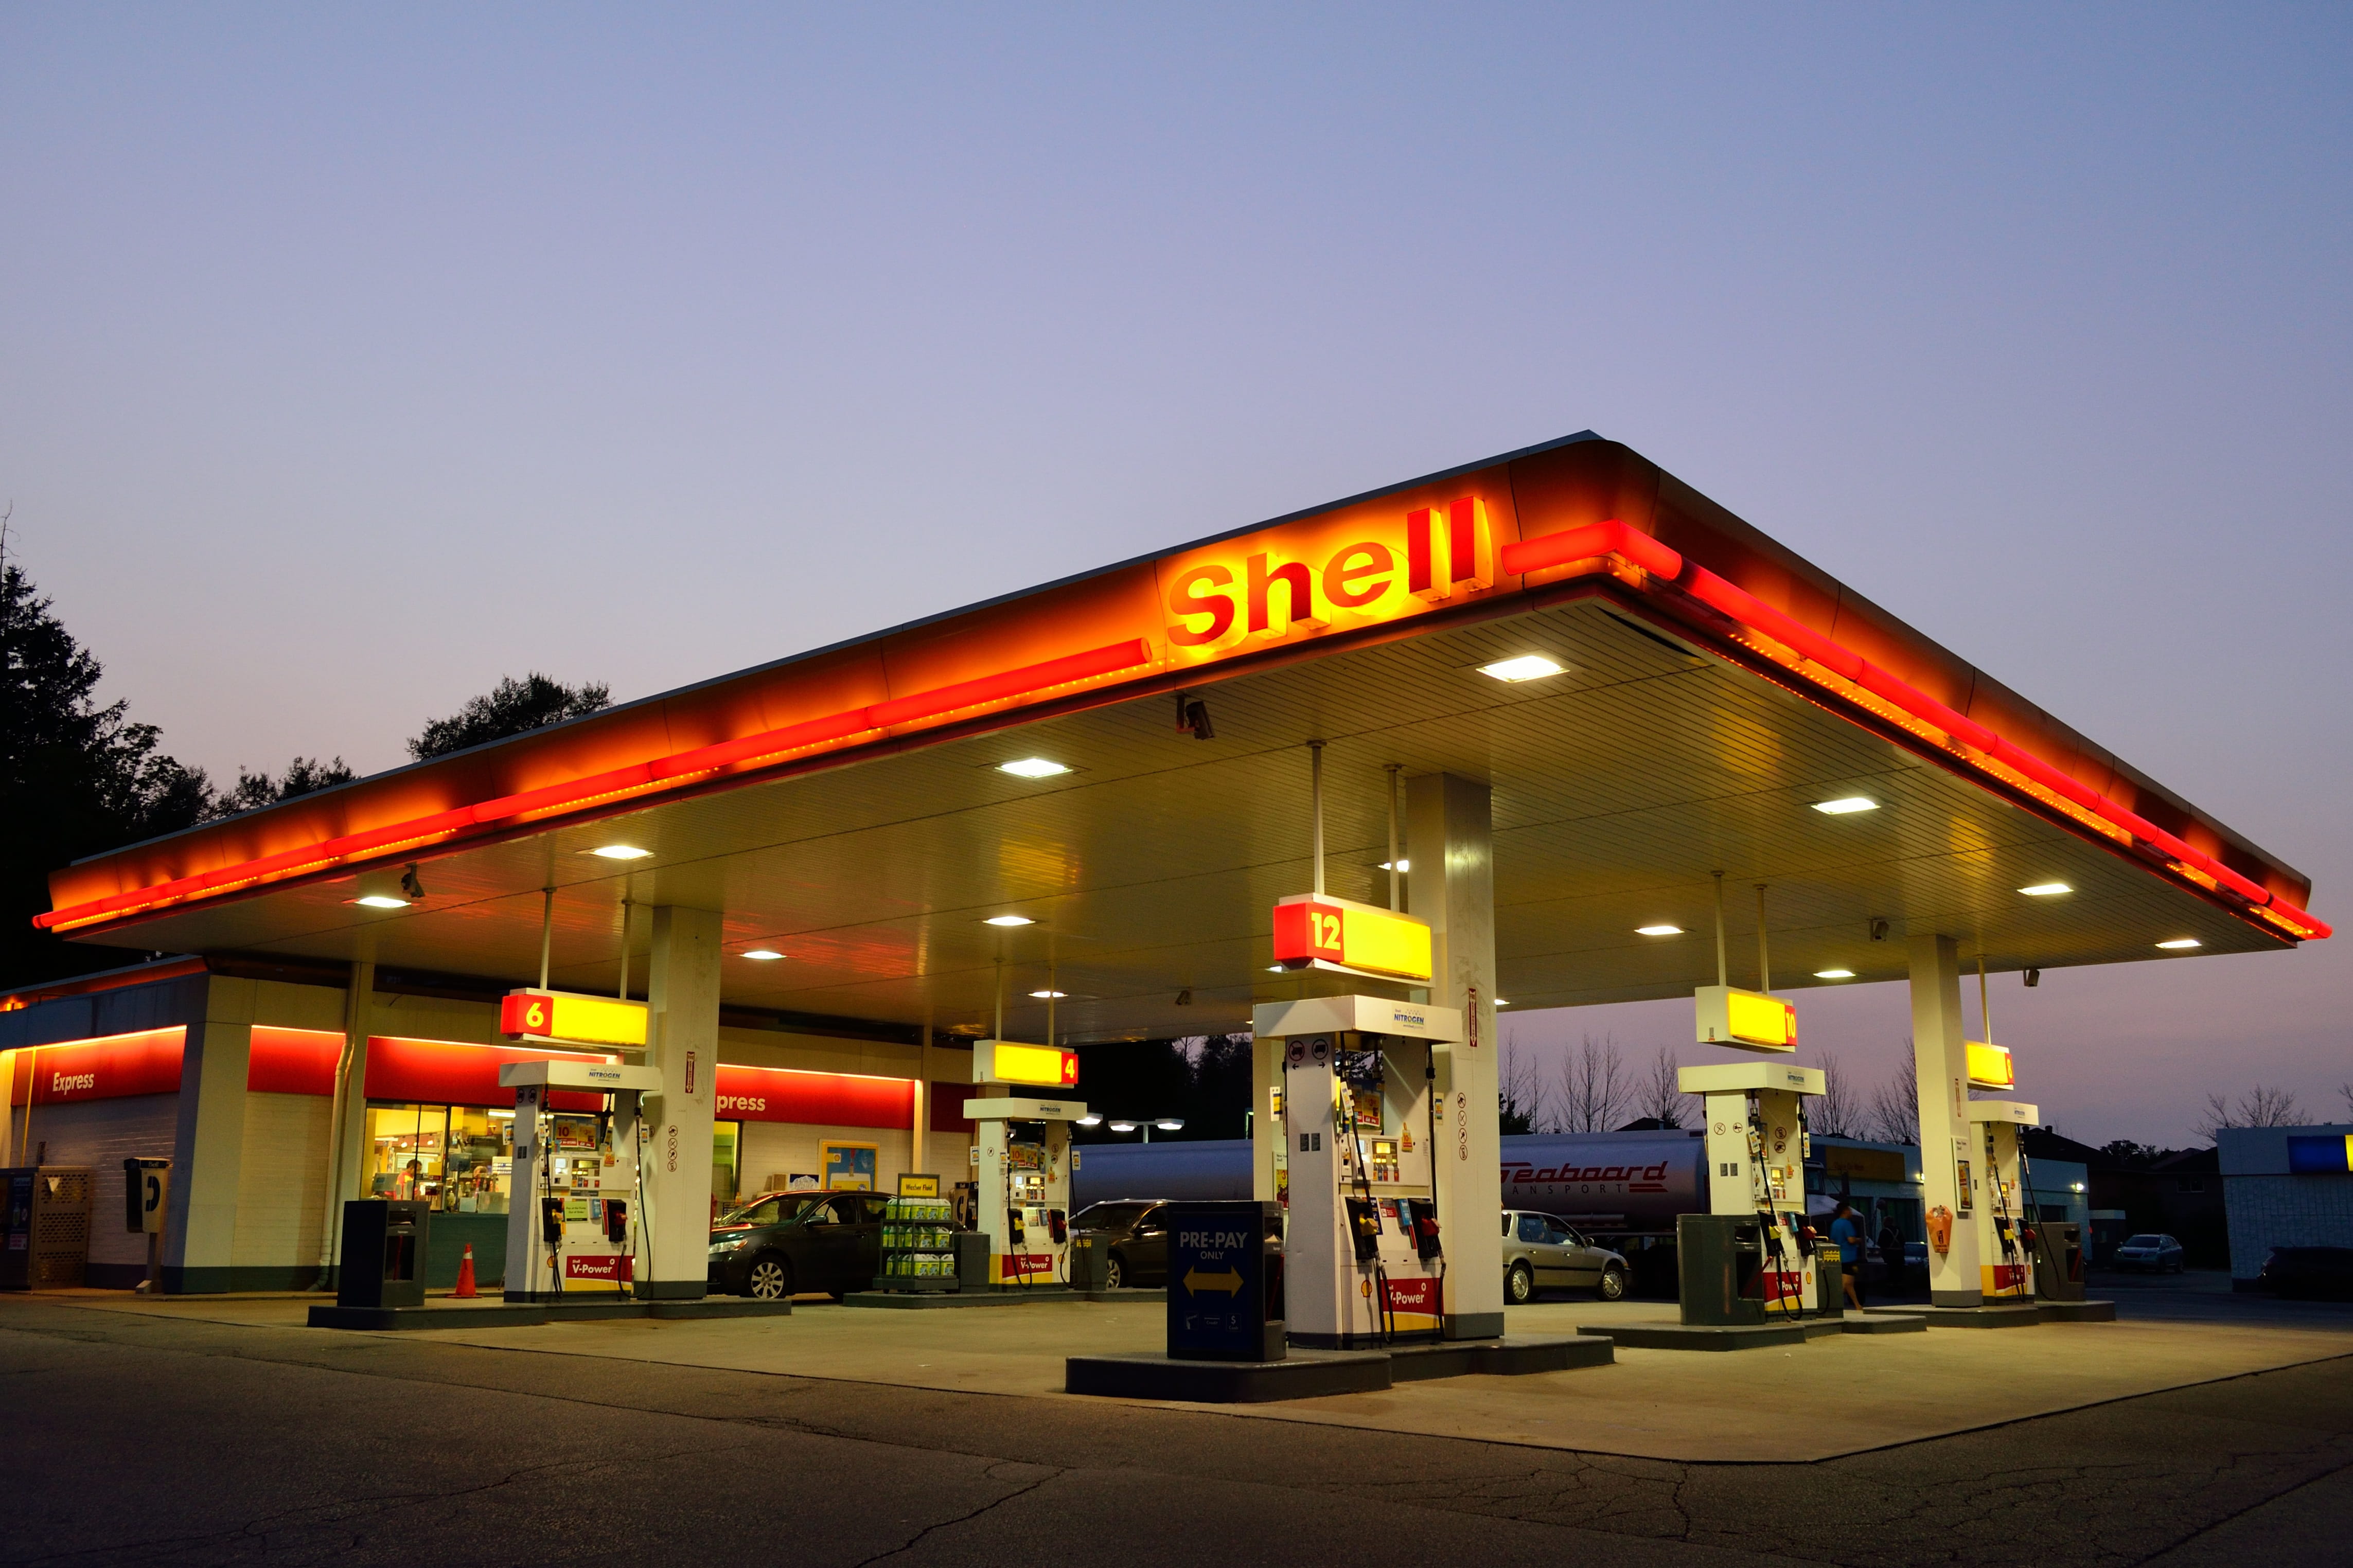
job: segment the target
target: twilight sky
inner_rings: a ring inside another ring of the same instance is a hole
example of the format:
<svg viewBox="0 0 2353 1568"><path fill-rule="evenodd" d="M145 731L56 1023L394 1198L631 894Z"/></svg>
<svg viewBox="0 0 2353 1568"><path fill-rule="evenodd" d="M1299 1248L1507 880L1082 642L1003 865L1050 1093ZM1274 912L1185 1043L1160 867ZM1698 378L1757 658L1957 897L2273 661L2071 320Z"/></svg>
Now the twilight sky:
<svg viewBox="0 0 2353 1568"><path fill-rule="evenodd" d="M14 499L21 556L139 716L216 776L313 752L389 767L406 735L506 672L606 679L624 700L1138 552L1588 426L1627 442L2316 877L2317 913L2353 924L2346 458L2353 361L2353 10L2327 6L2045 8L1143 8L37 7L0 11L0 493ZM2034 993L1998 981L1995 1020L2050 1119L2071 1136L2186 1141L2205 1091L2276 1082L2343 1118L2352 931L2299 952L2052 972ZM1882 1075L1909 1026L1901 986L1807 993L1809 1047ZM1531 1046L1606 1032L1643 1047L1689 1038L1681 1003L1516 1018Z"/></svg>

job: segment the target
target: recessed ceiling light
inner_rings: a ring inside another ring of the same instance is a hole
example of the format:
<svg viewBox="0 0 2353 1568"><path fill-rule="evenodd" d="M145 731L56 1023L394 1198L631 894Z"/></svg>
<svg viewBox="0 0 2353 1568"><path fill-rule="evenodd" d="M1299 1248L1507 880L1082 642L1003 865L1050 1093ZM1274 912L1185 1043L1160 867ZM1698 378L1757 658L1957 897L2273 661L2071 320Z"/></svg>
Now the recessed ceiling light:
<svg viewBox="0 0 2353 1568"><path fill-rule="evenodd" d="M374 909L396 909L408 907L410 900L400 897L385 894L367 894L353 899L349 902L364 907Z"/></svg>
<svg viewBox="0 0 2353 1568"><path fill-rule="evenodd" d="M2073 891L2071 885L2059 881L2052 881L2022 887L2017 890L2026 896L2042 897L2063 894Z"/></svg>
<svg viewBox="0 0 2353 1568"><path fill-rule="evenodd" d="M1030 757L997 764L997 771L1027 779L1040 779L1066 773L1072 770L1065 764L1038 757Z"/></svg>
<svg viewBox="0 0 2353 1568"><path fill-rule="evenodd" d="M1879 803L1865 796L1850 796L1815 803L1812 808L1826 815L1843 815L1877 809Z"/></svg>
<svg viewBox="0 0 2353 1568"><path fill-rule="evenodd" d="M2202 944L2199 939L2191 938L2179 938L2158 942L2155 945L2161 950L2187 950L2200 948Z"/></svg>
<svg viewBox="0 0 2353 1568"><path fill-rule="evenodd" d="M1833 968L1814 972L1814 977L1828 980L1838 980L1854 977L1854 971L1843 968Z"/></svg>
<svg viewBox="0 0 2353 1568"><path fill-rule="evenodd" d="M1682 934L1683 929L1670 923L1656 923L1636 928L1636 934L1655 937L1660 937Z"/></svg>
<svg viewBox="0 0 2353 1568"><path fill-rule="evenodd" d="M1377 868L1385 871L1394 869L1401 873L1409 873L1410 868L1409 858L1401 858L1394 863L1394 868L1390 862L1379 862Z"/></svg>
<svg viewBox="0 0 2353 1568"><path fill-rule="evenodd" d="M1479 672L1499 680L1512 684L1562 674L1567 668L1546 656L1528 654L1479 667Z"/></svg>
<svg viewBox="0 0 2353 1568"><path fill-rule="evenodd" d="M765 962L780 960L787 956L780 952L765 947L745 951L741 956L748 960Z"/></svg>
<svg viewBox="0 0 2353 1568"><path fill-rule="evenodd" d="M1005 927L1019 927L1036 923L1031 918L1014 914L1006 914L987 918L983 922L993 926Z"/></svg>
<svg viewBox="0 0 2353 1568"><path fill-rule="evenodd" d="M597 857L614 860L634 860L650 857L653 852L635 846L624 844L612 844L593 848L586 852Z"/></svg>
<svg viewBox="0 0 2353 1568"><path fill-rule="evenodd" d="M1047 989L1035 991L1029 994L1030 997L1041 999L1062 999L1067 997L1069 994L1057 990Z"/></svg>
<svg viewBox="0 0 2353 1568"><path fill-rule="evenodd" d="M1277 963L1269 966L1269 973L1288 973L1287 968L1284 964Z"/></svg>
<svg viewBox="0 0 2353 1568"><path fill-rule="evenodd" d="M1498 1008L1507 1007L1512 1005L1507 999L1496 998L1493 1002L1493 1005Z"/></svg>

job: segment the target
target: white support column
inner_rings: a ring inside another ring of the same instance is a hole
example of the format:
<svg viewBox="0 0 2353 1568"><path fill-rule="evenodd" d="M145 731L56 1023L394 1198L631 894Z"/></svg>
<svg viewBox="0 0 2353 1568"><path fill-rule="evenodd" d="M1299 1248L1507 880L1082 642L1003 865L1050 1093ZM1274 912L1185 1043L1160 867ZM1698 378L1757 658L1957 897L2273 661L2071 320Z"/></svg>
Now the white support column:
<svg viewBox="0 0 2353 1568"><path fill-rule="evenodd" d="M1974 1186L1982 1156L1973 1148L1967 1113L1967 1054L1961 1006L1957 939L1941 935L1915 935L1909 939L1911 1006L1918 1100L1924 1215L1940 1206L1953 1216L1949 1249L1928 1248L1932 1301L1938 1306L1977 1306L1982 1303L1976 1194L1959 1191L1959 1162L1968 1161Z"/></svg>
<svg viewBox="0 0 2353 1568"><path fill-rule="evenodd" d="M1407 783L1407 853L1411 911L1433 927L1434 977L1428 999L1430 1005L1462 1009L1468 1042L1439 1052L1438 1089L1444 1102L1434 1156L1439 1185L1441 1241L1445 1253L1444 1336L1451 1340L1500 1336L1504 1329L1499 1219L1501 1205L1498 1086L1494 1016L1495 975L1491 791L1487 785L1449 773L1413 778Z"/></svg>
<svg viewBox="0 0 2353 1568"><path fill-rule="evenodd" d="M186 1024L178 1114L162 1271L163 1289L168 1294L226 1292L232 1289L232 1268L256 988L255 982L212 976L206 986L204 1016Z"/></svg>
<svg viewBox="0 0 2353 1568"><path fill-rule="evenodd" d="M339 1276L343 1203L362 1196L367 1148L365 1114L368 1042L373 1026L375 964L371 961L357 961L351 965L345 1008L345 1042L339 1055L339 1073L332 1106L331 1153L322 1237L322 1285L332 1288Z"/></svg>
<svg viewBox="0 0 2353 1568"><path fill-rule="evenodd" d="M661 1072L663 1084L649 1131L642 1171L647 1209L641 1228L650 1256L634 1291L641 1299L699 1299L706 1294L723 923L719 912L663 906L653 910L649 986L649 1039L648 1064Z"/></svg>
<svg viewBox="0 0 2353 1568"><path fill-rule="evenodd" d="M1284 1131L1282 1121L1272 1114L1276 1092L1283 1083L1282 1050L1279 1040L1254 1037L1252 1047L1252 1113L1250 1121L1252 1150L1252 1198L1267 1203L1277 1199L1277 1151L1282 1147Z"/></svg>

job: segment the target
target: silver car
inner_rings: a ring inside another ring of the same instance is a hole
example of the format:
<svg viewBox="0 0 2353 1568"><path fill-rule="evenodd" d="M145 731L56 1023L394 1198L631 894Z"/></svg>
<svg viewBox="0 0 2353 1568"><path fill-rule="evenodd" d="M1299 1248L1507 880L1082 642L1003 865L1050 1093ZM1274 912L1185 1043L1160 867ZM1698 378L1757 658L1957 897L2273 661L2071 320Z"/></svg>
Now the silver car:
<svg viewBox="0 0 2353 1568"><path fill-rule="evenodd" d="M1629 1273L1623 1256L1596 1246L1556 1215L1535 1212L1505 1210L1502 1214L1505 1301L1511 1305L1527 1304L1543 1289L1589 1289L1605 1300L1620 1300L1626 1293Z"/></svg>

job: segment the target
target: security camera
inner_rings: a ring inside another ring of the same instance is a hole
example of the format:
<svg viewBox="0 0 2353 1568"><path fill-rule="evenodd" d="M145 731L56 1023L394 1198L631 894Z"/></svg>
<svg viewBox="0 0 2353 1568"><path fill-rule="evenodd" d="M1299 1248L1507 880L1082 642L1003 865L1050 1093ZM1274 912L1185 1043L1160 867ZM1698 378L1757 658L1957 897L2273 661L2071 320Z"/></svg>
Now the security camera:
<svg viewBox="0 0 2353 1568"><path fill-rule="evenodd" d="M1884 941L1888 934L1890 921L1883 918L1873 917L1868 921L1868 932L1870 940L1875 942Z"/></svg>
<svg viewBox="0 0 2353 1568"><path fill-rule="evenodd" d="M418 877L417 864L412 863L406 868L400 885L404 894L413 900L422 900L427 895Z"/></svg>
<svg viewBox="0 0 2353 1568"><path fill-rule="evenodd" d="M1176 694L1176 729L1189 731L1196 740L1206 741L1215 739L1215 733L1205 700L1190 698L1181 691Z"/></svg>
<svg viewBox="0 0 2353 1568"><path fill-rule="evenodd" d="M2034 987L2039 985L2040 978L2040 969L2030 967L2024 971L2024 984L2029 987Z"/></svg>

